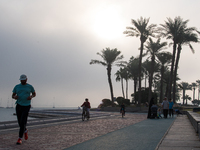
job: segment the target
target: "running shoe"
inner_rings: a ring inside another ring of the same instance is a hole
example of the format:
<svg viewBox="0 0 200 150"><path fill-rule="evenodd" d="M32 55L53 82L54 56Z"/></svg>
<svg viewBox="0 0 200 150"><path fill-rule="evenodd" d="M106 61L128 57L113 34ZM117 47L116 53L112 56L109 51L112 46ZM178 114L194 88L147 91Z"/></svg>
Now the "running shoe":
<svg viewBox="0 0 200 150"><path fill-rule="evenodd" d="M28 129L27 129L24 134L24 139L27 140L28 138Z"/></svg>
<svg viewBox="0 0 200 150"><path fill-rule="evenodd" d="M23 144L22 143L22 139L20 138L19 137L16 144L19 145Z"/></svg>

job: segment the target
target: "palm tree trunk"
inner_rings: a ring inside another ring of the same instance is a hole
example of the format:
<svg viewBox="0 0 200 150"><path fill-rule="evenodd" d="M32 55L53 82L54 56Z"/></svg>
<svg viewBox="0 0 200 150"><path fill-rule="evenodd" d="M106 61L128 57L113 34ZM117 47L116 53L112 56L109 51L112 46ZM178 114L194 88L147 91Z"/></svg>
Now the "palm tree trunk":
<svg viewBox="0 0 200 150"><path fill-rule="evenodd" d="M141 74L142 65L142 61L143 47L143 42L141 41L140 53L139 62L139 91L138 95L139 93L138 98L138 105L140 108L141 104L141 80L142 72Z"/></svg>
<svg viewBox="0 0 200 150"><path fill-rule="evenodd" d="M160 98L159 103L162 103L163 97L163 80L164 70L164 66L162 64L161 71L161 75L160 88Z"/></svg>
<svg viewBox="0 0 200 150"><path fill-rule="evenodd" d="M111 100L113 104L114 107L114 101L113 90L111 78L111 66L109 65L107 69L108 81L110 89L111 96Z"/></svg>
<svg viewBox="0 0 200 150"><path fill-rule="evenodd" d="M128 99L128 80L126 80L126 99Z"/></svg>
<svg viewBox="0 0 200 150"><path fill-rule="evenodd" d="M195 100L195 88L193 88L193 100Z"/></svg>
<svg viewBox="0 0 200 150"><path fill-rule="evenodd" d="M176 44L174 41L173 48L173 54L172 58L171 69L169 83L168 97L170 100L171 98L172 84L173 78L174 65L176 52Z"/></svg>
<svg viewBox="0 0 200 150"><path fill-rule="evenodd" d="M145 73L145 90L146 88L146 78L147 78Z"/></svg>
<svg viewBox="0 0 200 150"><path fill-rule="evenodd" d="M136 99L136 95L137 83L137 78L134 78L134 96L135 104L137 100Z"/></svg>
<svg viewBox="0 0 200 150"><path fill-rule="evenodd" d="M155 59L153 55L151 63L151 70L149 82L149 93L148 98L148 102L149 104L152 96L152 85L154 70L154 61Z"/></svg>
<svg viewBox="0 0 200 150"><path fill-rule="evenodd" d="M121 76L121 82L122 90L123 98L125 98L124 89L123 82L123 78Z"/></svg>
<svg viewBox="0 0 200 150"><path fill-rule="evenodd" d="M183 89L183 104L184 106L185 98L185 89Z"/></svg>
<svg viewBox="0 0 200 150"><path fill-rule="evenodd" d="M182 49L180 43L178 46L177 56L175 66L174 72L173 83L173 101L175 104L176 96L176 79L177 75L178 65L180 57L181 49Z"/></svg>
<svg viewBox="0 0 200 150"><path fill-rule="evenodd" d="M169 85L169 81L167 84L166 82L166 86L165 97L169 96L168 95Z"/></svg>

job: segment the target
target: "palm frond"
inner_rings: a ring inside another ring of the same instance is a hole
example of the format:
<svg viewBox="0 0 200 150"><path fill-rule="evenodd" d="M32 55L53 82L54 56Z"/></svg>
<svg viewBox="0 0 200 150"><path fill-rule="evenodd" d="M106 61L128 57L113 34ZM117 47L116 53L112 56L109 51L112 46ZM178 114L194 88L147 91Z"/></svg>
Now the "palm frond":
<svg viewBox="0 0 200 150"><path fill-rule="evenodd" d="M104 66L106 66L108 65L104 62L97 60L91 60L90 64L100 64Z"/></svg>

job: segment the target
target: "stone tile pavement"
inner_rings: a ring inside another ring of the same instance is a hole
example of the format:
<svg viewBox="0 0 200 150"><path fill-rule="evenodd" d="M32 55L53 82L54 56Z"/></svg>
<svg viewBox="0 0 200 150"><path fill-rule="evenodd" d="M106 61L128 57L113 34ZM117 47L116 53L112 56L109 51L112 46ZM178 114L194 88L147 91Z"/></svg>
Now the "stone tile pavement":
<svg viewBox="0 0 200 150"><path fill-rule="evenodd" d="M200 141L196 132L186 115L179 115L175 120L171 127L161 141L156 150L200 150Z"/></svg>

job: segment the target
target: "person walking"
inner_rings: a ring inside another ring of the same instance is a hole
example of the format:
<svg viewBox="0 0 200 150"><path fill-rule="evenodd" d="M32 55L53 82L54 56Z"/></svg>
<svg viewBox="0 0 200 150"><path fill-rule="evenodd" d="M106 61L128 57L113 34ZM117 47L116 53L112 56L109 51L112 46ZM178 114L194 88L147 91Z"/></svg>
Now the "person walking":
<svg viewBox="0 0 200 150"><path fill-rule="evenodd" d="M122 113L122 109L124 112L124 117L125 115L125 106L123 102L120 109L120 113Z"/></svg>
<svg viewBox="0 0 200 150"><path fill-rule="evenodd" d="M171 98L169 101L169 116L172 117L173 117L174 113L173 112L173 106L174 104Z"/></svg>
<svg viewBox="0 0 200 150"><path fill-rule="evenodd" d="M163 102L162 105L163 113L165 120L167 118L169 106L169 103L166 97L165 97Z"/></svg>
<svg viewBox="0 0 200 150"><path fill-rule="evenodd" d="M12 97L12 98L16 100L16 113L19 126L20 127L19 132L19 137L16 144L21 145L19 144L22 144L23 133L24 135L24 139L27 140L28 138L28 129L26 127L28 115L29 111L31 107L31 99L36 96L36 93L33 86L27 83L27 76L23 74L24 75L21 75L19 80L20 80L21 83L15 86L13 90Z"/></svg>

